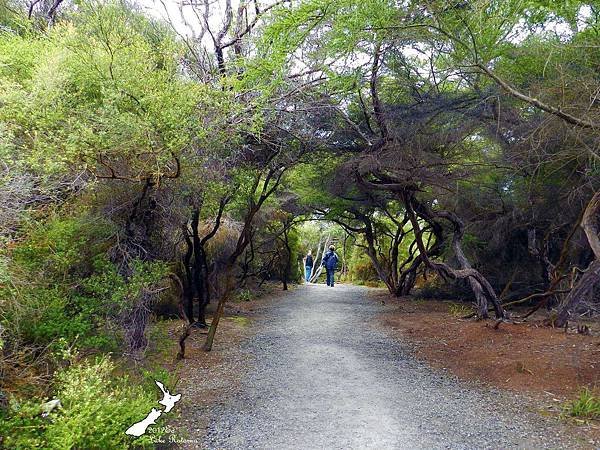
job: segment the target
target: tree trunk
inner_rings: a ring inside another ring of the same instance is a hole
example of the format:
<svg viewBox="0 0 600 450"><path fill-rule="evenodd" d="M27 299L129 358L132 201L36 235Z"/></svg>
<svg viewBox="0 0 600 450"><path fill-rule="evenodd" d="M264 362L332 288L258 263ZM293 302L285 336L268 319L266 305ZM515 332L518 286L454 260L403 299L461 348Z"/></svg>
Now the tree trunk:
<svg viewBox="0 0 600 450"><path fill-rule="evenodd" d="M584 274L573 288L559 308L557 317L554 324L559 327L564 326L569 319L572 312L580 301L589 297L597 283L600 282L600 238L598 235L598 215L600 211L600 191L597 191L588 204L582 218L581 225L585 233L591 248L594 254L595 260L588 267Z"/></svg>
<svg viewBox="0 0 600 450"><path fill-rule="evenodd" d="M119 246L118 252L113 258L118 265L120 273L128 284L135 270L132 261L138 258L145 261L153 259L153 247L151 237L155 221L154 211L156 207L156 203L153 197L154 183L151 179L146 179L141 192L134 204L124 224L125 235L121 246ZM126 346L132 353L137 353L146 348L148 342L145 334L145 330L150 318L151 307L156 296L143 289L137 297L129 299L129 306L122 314L122 321Z"/></svg>
<svg viewBox="0 0 600 450"><path fill-rule="evenodd" d="M487 303L489 299L494 306L496 317L502 319L506 316L501 306L493 288L484 276L471 266L462 249L461 242L464 232L464 226L461 220L455 214L448 211L441 211L433 212L424 204L417 201L413 195L405 194L405 202L413 228L420 254L425 264L445 278L458 279L466 279L470 286L477 301L478 317L482 319L488 318ZM442 218L448 220L454 227L452 242L452 246L461 269L455 269L445 263L431 261L422 238L423 231L419 224L418 216L432 225L436 234L441 234L441 225L437 223L436 218Z"/></svg>
<svg viewBox="0 0 600 450"><path fill-rule="evenodd" d="M323 251L328 242L329 238L330 237L326 237L324 242L320 240L318 245L316 254L314 259L310 277L309 282L315 282L315 281L321 273L319 269L320 269L321 249L323 248L321 247L324 243Z"/></svg>
<svg viewBox="0 0 600 450"><path fill-rule="evenodd" d="M413 288L416 282L416 277L418 268L422 263L422 258L419 256L417 256L409 268L402 273L399 278L398 284L395 291L394 296L399 297L409 295Z"/></svg>
<svg viewBox="0 0 600 450"><path fill-rule="evenodd" d="M310 282L315 283L319 277L322 272L321 259L325 252L325 250L329 245L330 240L330 236L327 236L324 241L322 248L320 243L319 245L316 257L315 256Z"/></svg>
<svg viewBox="0 0 600 450"><path fill-rule="evenodd" d="M224 310L224 306L226 301L224 294L219 300L217 308L212 320L206 340L203 346L203 351L211 351L214 339L215 333Z"/></svg>
<svg viewBox="0 0 600 450"><path fill-rule="evenodd" d="M468 277L467 279L476 300L477 308L477 314L479 318L484 319L489 318L488 309L488 301L482 285L473 277ZM459 239L453 239L453 248L458 262L461 269L472 269L472 268L463 251Z"/></svg>
<svg viewBox="0 0 600 450"><path fill-rule="evenodd" d="M346 277L348 272L347 255L347 240L349 236L348 232L344 236L342 254L342 265L341 276Z"/></svg>
<svg viewBox="0 0 600 450"><path fill-rule="evenodd" d="M375 248L375 236L372 222L368 216L357 211L354 211L355 215L363 222L365 226L364 231L365 239L367 242L367 253L375 270L381 281L383 281L391 294L394 294L395 290L396 290L389 272L387 274L382 266L377 256L377 252Z"/></svg>
<svg viewBox="0 0 600 450"><path fill-rule="evenodd" d="M564 327L577 305L583 300L589 298L592 293L594 288L600 281L600 260L594 260L588 267L586 271L579 280L574 288L569 293L559 310L554 325L558 327Z"/></svg>
<svg viewBox="0 0 600 450"><path fill-rule="evenodd" d="M205 310L204 297L206 290L205 270L203 269L203 265L205 265L205 258L203 258L203 251L199 235L199 216L200 212L198 208L193 210L191 224L192 231L193 257L194 262L193 266L192 275L195 292L198 299L199 313L198 323L202 326L206 326L204 309ZM193 310L193 306L189 309Z"/></svg>
<svg viewBox="0 0 600 450"><path fill-rule="evenodd" d="M199 246L197 251L199 256L195 259L199 265L200 278L198 288L199 313L198 318L198 322L203 326L207 326L206 321L206 308L210 301L210 294L208 280L209 275L208 270L208 266L206 253L202 245Z"/></svg>
<svg viewBox="0 0 600 450"><path fill-rule="evenodd" d="M232 288L231 283L234 278L233 276L231 267L227 267L223 272L224 280L224 286L219 290L218 295L219 299L216 310L214 314L211 322L206 340L203 346L203 351L211 351L217 328L224 311L224 307L227 301Z"/></svg>
<svg viewBox="0 0 600 450"><path fill-rule="evenodd" d="M283 272L282 280L283 284L283 290L286 291L288 290L288 281L291 270L291 249L289 244L289 240L288 231L286 227L283 233L285 249L285 266Z"/></svg>
<svg viewBox="0 0 600 450"><path fill-rule="evenodd" d="M193 253L193 244L189 237L187 225L183 229L184 237L186 244L186 252L182 258L182 261L185 275L182 282L182 291L184 306L187 311L187 319L191 325L194 321L193 309L194 293L192 278L191 260Z"/></svg>
<svg viewBox="0 0 600 450"><path fill-rule="evenodd" d="M280 167L275 169L271 168L266 175L262 184L262 189L259 197L256 202L253 197L259 187L261 177L257 176L254 183L249 206L246 215L243 228L240 233L234 250L228 257L224 266L223 272L225 276L225 284L224 289L220 289L218 295L219 300L216 312L211 323L207 338L203 347L205 351L210 351L212 347L214 336L228 296L232 287L230 284L232 277L232 271L236 264L237 260L252 240L252 229L253 219L267 199L273 194L280 183L286 167ZM227 197L221 201L221 207L216 224L220 223L220 217L222 209L230 197ZM216 228L214 228L212 233L216 232ZM217 268L212 269L216 272Z"/></svg>

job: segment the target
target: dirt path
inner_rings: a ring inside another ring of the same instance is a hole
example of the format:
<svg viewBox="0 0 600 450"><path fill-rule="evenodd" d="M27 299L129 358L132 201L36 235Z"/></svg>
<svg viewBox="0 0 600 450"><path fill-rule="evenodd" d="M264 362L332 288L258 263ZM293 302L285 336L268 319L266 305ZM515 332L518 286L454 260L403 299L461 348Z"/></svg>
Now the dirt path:
<svg viewBox="0 0 600 450"><path fill-rule="evenodd" d="M367 299L367 289L340 285L332 289L322 285L303 286L272 302L256 325L258 333L245 342L243 350L253 356L254 364L241 381L239 393L214 409L203 447L223 449L386 449L561 448L585 448L581 442L569 437L567 430L554 419L541 417L526 400L514 394L475 387L458 381L415 360L400 342L368 324L378 311L378 304Z"/></svg>

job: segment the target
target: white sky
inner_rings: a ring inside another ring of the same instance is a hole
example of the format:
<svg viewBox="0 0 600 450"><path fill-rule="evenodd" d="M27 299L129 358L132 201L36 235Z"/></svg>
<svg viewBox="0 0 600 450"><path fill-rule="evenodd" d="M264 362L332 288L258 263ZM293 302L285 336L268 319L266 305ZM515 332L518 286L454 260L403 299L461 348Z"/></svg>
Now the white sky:
<svg viewBox="0 0 600 450"><path fill-rule="evenodd" d="M200 16L196 14L193 7L189 6L190 0L135 0L135 3L145 10L151 16L162 19L172 24L178 34L187 37L194 37L200 30ZM225 4L224 0L212 0L210 8L209 25L213 32L219 29L224 15ZM235 12L239 3L235 0L232 0L233 11ZM202 8L198 7L196 9L200 12Z"/></svg>
<svg viewBox="0 0 600 450"><path fill-rule="evenodd" d="M178 33L185 36L191 36L198 31L200 21L193 8L189 6L190 0L135 0L136 4L143 8L150 15L170 22L174 25ZM209 24L212 30L218 29L223 16L225 5L225 0L211 0L211 15L209 18ZM552 31L560 35L567 36L571 34L571 30L568 24L563 21L555 21L547 23L546 31ZM591 8L585 4L580 10L577 19L577 25L580 30L587 26L587 22L591 15ZM520 34L514 37L514 41L518 41L525 38L525 34ZM232 0L232 4L234 12L239 4L238 0ZM192 1L202 1L200 0L191 0ZM189 4L184 6L185 2Z"/></svg>
<svg viewBox="0 0 600 450"><path fill-rule="evenodd" d="M178 34L184 37L192 38L197 36L201 29L201 15L202 7L198 6L196 10L189 5L189 1L203 2L203 0L134 0L147 14L164 20L170 23ZM209 21L210 30L215 33L221 28L225 7L225 0L211 0ZM569 39L572 35L572 31L568 23L561 20L554 20L547 23L545 27L546 32L556 33L562 39ZM515 26L508 39L514 43L520 43L530 34L523 19ZM577 28L580 30L585 28L591 15L591 7L583 6L580 10L577 19ZM330 64L345 64L355 66L365 64L371 59L366 55L355 53L353 61L338 61ZM406 47L403 51L406 56L426 60L426 56L411 48ZM202 41L207 47L212 48L211 36L206 32ZM239 4L239 0L231 0L234 14ZM262 0L262 5L268 5L274 0ZM302 65L301 60L295 63Z"/></svg>

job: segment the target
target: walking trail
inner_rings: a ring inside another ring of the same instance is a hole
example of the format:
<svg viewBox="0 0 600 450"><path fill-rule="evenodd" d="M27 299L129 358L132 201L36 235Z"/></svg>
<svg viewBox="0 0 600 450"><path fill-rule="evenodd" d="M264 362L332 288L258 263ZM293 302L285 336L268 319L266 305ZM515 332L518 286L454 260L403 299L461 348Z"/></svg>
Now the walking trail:
<svg viewBox="0 0 600 450"><path fill-rule="evenodd" d="M568 436L568 430L554 419L541 416L530 401L515 394L479 387L454 379L442 371L433 370L411 356L410 349L370 323L380 306L367 298L367 288L343 285L332 288L322 285L305 285L272 302L256 325L258 332L244 344L244 351L252 354L254 363L242 380L239 393L214 409L204 447L223 449L437 449L578 448L579 443Z"/></svg>

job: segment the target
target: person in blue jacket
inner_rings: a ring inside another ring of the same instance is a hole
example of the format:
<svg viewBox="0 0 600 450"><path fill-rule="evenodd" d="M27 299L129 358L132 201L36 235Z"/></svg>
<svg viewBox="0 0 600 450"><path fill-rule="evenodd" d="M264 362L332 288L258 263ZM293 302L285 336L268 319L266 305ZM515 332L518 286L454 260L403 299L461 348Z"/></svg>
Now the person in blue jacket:
<svg viewBox="0 0 600 450"><path fill-rule="evenodd" d="M335 252L335 248L332 244L328 250L323 257L321 265L325 267L326 271L326 281L328 286L334 287L334 273L339 259L337 254Z"/></svg>

